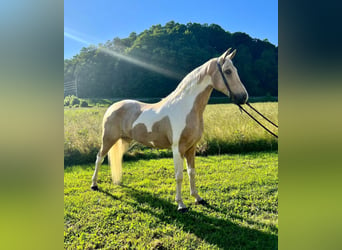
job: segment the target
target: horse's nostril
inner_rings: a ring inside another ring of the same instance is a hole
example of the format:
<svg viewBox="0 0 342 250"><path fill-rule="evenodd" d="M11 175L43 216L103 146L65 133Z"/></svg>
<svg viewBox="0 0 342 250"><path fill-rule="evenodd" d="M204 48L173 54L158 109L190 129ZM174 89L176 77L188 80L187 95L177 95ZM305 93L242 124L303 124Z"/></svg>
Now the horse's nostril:
<svg viewBox="0 0 342 250"><path fill-rule="evenodd" d="M248 99L248 97L247 93L244 93L243 96L243 102L246 103Z"/></svg>
<svg viewBox="0 0 342 250"><path fill-rule="evenodd" d="M235 103L238 104L245 104L247 102L248 96L246 93L243 93L239 95L235 98Z"/></svg>

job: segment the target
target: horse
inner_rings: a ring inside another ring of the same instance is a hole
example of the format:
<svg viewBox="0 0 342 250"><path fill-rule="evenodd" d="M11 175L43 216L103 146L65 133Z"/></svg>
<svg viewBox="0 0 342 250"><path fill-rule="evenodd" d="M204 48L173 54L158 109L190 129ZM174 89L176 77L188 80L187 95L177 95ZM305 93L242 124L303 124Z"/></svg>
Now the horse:
<svg viewBox="0 0 342 250"><path fill-rule="evenodd" d="M209 60L185 76L174 91L160 101L152 104L131 100L122 100L111 105L104 114L102 126L102 144L96 158L95 169L92 179L91 189L98 190L97 181L99 169L107 153L111 169L113 184L120 184L122 175L122 156L128 149L129 143L133 140L150 147L162 149L172 148L176 185L176 193L175 200L178 205L177 211L186 212L187 208L182 200L181 191L183 176L183 168L184 158L186 159L187 171L190 182L190 193L195 199L195 203L205 205L206 201L200 197L195 185L195 160L196 146L203 134L203 113L214 88L227 96L236 104L245 104L248 99L248 94L239 77L237 70L231 61L236 53L236 48L232 53L230 48L220 56Z"/></svg>

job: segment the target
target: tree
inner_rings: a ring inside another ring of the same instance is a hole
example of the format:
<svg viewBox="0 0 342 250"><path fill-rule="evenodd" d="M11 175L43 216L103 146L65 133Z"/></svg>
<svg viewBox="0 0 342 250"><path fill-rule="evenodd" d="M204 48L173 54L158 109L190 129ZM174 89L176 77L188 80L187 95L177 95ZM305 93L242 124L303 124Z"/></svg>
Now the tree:
<svg viewBox="0 0 342 250"><path fill-rule="evenodd" d="M248 34L240 32L231 33L224 30L217 24L201 24L195 23L181 24L171 21L163 26L159 24L153 26L139 34L133 32L126 38L115 38L97 46L93 45L82 49L74 58L64 60L64 75L65 81L73 81L77 75L78 83L78 93L80 97L132 98L139 97L164 97L172 91L186 74L209 59L217 56L224 52L229 46L237 49L237 54L234 59L234 63L238 69L240 77L251 96L278 95L278 48L266 40L253 39ZM114 55L119 53L123 56L131 57L161 69L166 69L181 77L178 78L170 77L134 64ZM107 53L111 51L116 53Z"/></svg>

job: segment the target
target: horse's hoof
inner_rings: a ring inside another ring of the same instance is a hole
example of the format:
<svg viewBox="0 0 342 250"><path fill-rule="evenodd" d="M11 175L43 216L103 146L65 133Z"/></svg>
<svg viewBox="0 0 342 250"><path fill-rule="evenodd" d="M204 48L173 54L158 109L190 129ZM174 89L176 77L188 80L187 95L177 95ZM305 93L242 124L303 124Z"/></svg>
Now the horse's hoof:
<svg viewBox="0 0 342 250"><path fill-rule="evenodd" d="M204 205L205 206L209 204L203 199L199 201L196 201L195 204L198 205Z"/></svg>
<svg viewBox="0 0 342 250"><path fill-rule="evenodd" d="M98 189L99 191L98 186L91 186L91 189L94 191L98 191Z"/></svg>
<svg viewBox="0 0 342 250"><path fill-rule="evenodd" d="M184 207L186 208L178 208L178 212L181 213L183 213L188 212L188 208Z"/></svg>

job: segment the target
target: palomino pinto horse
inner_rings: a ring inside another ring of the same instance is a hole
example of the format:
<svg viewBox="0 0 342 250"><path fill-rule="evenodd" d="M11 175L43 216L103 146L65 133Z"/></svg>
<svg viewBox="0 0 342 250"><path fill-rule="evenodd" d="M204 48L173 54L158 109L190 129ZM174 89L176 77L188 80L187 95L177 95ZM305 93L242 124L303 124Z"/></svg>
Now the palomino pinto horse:
<svg viewBox="0 0 342 250"><path fill-rule="evenodd" d="M172 148L176 183L176 195L175 199L178 204L178 210L183 212L187 210L181 198L181 188L183 177L183 169L184 157L186 158L188 175L190 180L190 192L198 205L207 203L199 196L195 186L195 159L196 144L200 140L203 130L203 113L213 88L229 96L235 104L245 104L248 98L248 94L238 75L237 71L232 62L236 49L232 53L229 49L218 58L211 59L188 74L171 94L157 103L149 104L131 100L125 100L115 103L109 107L104 116L103 122L102 145L97 155L95 170L92 180L92 189L97 191L97 176L99 168L104 158L108 152L114 185L120 183L122 174L122 156L127 150L129 142L133 140L148 146L158 148Z"/></svg>

